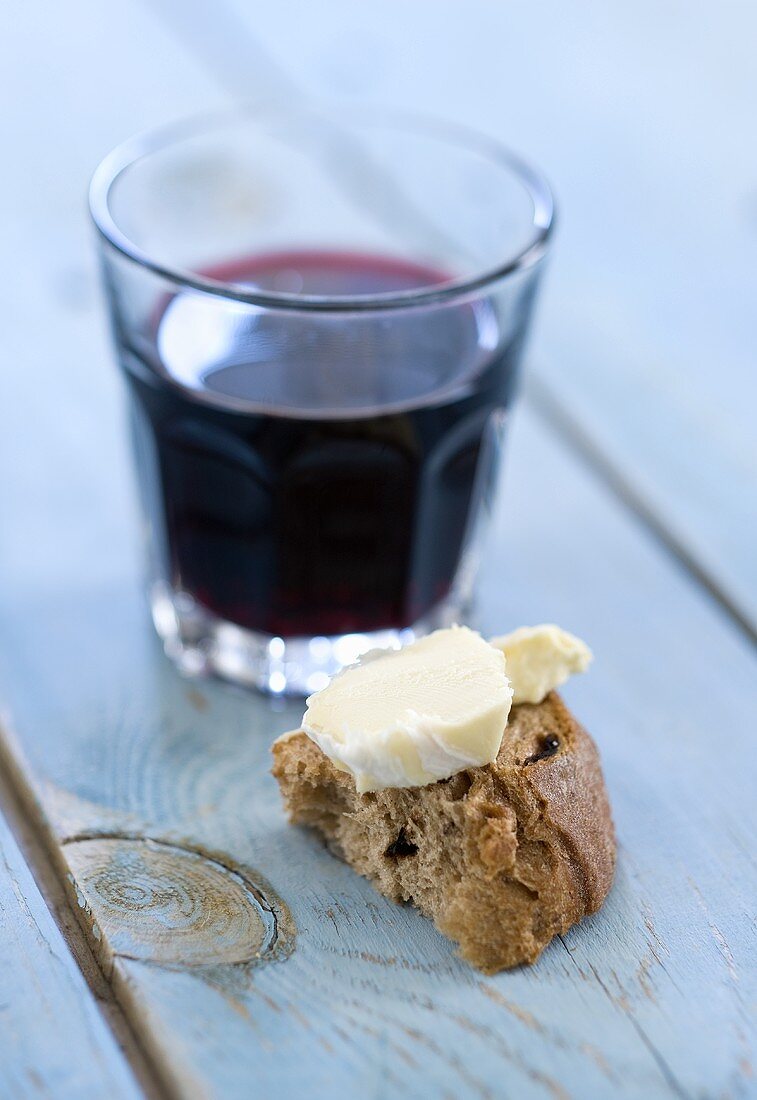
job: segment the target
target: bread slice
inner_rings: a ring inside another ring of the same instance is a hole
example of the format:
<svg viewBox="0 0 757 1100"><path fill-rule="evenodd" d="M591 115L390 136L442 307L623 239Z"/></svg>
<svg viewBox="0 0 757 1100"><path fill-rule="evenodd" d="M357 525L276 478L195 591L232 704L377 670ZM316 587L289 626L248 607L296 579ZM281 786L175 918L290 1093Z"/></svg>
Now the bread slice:
<svg viewBox="0 0 757 1100"><path fill-rule="evenodd" d="M357 794L352 776L339 770L302 731L281 739L273 745L274 769L292 822L313 827L324 836L330 848L394 902L413 902L442 932L457 942L464 958L487 973L535 960L551 939L599 908L611 885L616 857L615 837L603 778L595 744L554 692L540 704L513 707L497 760L427 786Z"/></svg>

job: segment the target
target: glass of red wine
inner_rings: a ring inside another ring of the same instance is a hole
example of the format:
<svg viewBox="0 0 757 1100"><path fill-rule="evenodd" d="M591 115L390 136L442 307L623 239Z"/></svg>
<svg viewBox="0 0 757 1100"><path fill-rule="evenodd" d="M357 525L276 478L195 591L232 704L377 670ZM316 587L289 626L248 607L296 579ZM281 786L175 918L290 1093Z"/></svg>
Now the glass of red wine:
<svg viewBox="0 0 757 1100"><path fill-rule="evenodd" d="M169 655L185 673L209 672L277 694L316 691L338 669L372 648L394 646L471 614L475 577L497 488L503 436L553 216L551 193L541 176L496 143L448 125L388 113L284 112L255 108L187 122L127 142L104 160L93 179L91 199L118 358L126 385L149 563L149 591L154 622Z"/></svg>

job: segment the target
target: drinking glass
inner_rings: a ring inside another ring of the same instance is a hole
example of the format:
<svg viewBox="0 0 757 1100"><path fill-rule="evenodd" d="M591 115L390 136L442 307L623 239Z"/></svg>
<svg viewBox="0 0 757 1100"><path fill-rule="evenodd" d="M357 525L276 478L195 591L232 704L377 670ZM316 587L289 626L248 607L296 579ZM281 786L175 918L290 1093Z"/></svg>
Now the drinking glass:
<svg viewBox="0 0 757 1100"><path fill-rule="evenodd" d="M95 172L90 195L116 350L127 394L141 504L152 616L167 653L185 673L209 672L274 693L303 693L321 688L335 671L369 649L399 645L443 624L471 619L477 569L498 487L502 444L553 216L551 193L541 176L498 144L453 126L385 112L281 111L255 108L195 119L129 141L109 155Z"/></svg>

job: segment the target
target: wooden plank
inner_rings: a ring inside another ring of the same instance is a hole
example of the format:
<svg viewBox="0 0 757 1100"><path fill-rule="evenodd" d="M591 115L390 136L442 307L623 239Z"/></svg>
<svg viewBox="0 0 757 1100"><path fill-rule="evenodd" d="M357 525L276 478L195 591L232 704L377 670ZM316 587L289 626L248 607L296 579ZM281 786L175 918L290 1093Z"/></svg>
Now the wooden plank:
<svg viewBox="0 0 757 1100"><path fill-rule="evenodd" d="M595 672L570 687L569 698L602 746L622 847L618 880L604 911L549 949L536 968L484 979L455 958L450 945L413 910L394 907L326 853L315 839L285 826L276 787L268 772L270 740L296 721L298 710L215 684L182 683L159 653L140 600L138 567L92 583L87 561L37 594L2 599L0 637L15 639L3 647L0 692L9 705L24 780L49 819L86 907L88 926L122 1005L177 1088L243 1096L252 1088L316 1095L372 1089L385 1096L471 1095L546 1096L747 1095L755 1043L747 1011L755 991L750 916L755 879L749 857L754 830L753 759L721 731L749 729L757 662L710 602L702 598L568 454L522 411L514 448L509 505L499 517L498 552L487 563L486 628L553 617L588 637L599 654ZM279 946L252 947L250 962L228 962L228 942L244 944L255 922L238 899L265 896L282 932ZM153 934L159 923L182 929L184 955L167 960ZM152 837L163 860L159 876L140 871L149 857L134 853ZM85 490L77 517L95 540L109 522L87 511ZM226 902L235 916L223 938L206 936ZM151 915L142 942L134 945L132 905ZM81 471L79 486L111 480L107 469ZM200 864L201 889L187 887L186 860ZM92 855L93 836L106 848Z"/></svg>
<svg viewBox="0 0 757 1100"><path fill-rule="evenodd" d="M135 537L129 521L105 499L90 498L89 506L109 518L107 556L75 518L80 501L76 475L81 455L119 472L118 493L129 493L128 469L116 461L122 450L118 431L98 432L100 417L114 425L118 418L113 369L86 199L90 176L101 157L120 141L145 128L224 103L224 97L191 59L185 57L157 19L138 3L105 6L94 0L78 0L45 12L43 34L38 10L28 4L15 11L12 30L0 36L0 85L8 102L23 102L23 111L6 110L0 119L0 136L9 158L8 170L0 175L0 203L13 214L4 221L3 238L14 267L3 274L0 306L6 361L10 366L3 383L3 414L17 424L35 421L42 407L61 410L48 446L39 434L20 432L0 436L0 471L12 470L15 538L7 523L0 523L0 560L6 575L42 584L48 565L36 549L55 541L61 573L84 555L90 559L93 582L117 572Z"/></svg>
<svg viewBox="0 0 757 1100"><path fill-rule="evenodd" d="M455 959L450 947L417 913L389 905L306 836L286 827L267 762L270 738L295 720L296 712L216 684L184 685L161 657L142 606L126 455L117 431L119 396L87 265L80 196L89 161L117 135L89 94L114 103L120 127L211 95L202 78L137 9L108 14L119 23L107 28L91 3L50 15L72 52L50 49L51 81L70 67L95 74L89 92L73 104L31 100L40 121L52 109L59 143L56 177L45 179L44 158L13 132L14 148L28 150L27 174L10 173L3 192L17 213L10 230L19 265L0 302L12 370L0 406L0 466L15 471L1 486L0 567L14 582L0 592L0 690L13 728L3 751L31 812L43 812L57 841L50 854L74 879L74 901L117 997L149 1056L179 1092L191 1096L370 1091L383 1096L623 1096L747 1094L754 1039L745 1014L755 989L749 926L752 762L735 738L735 766L716 768L725 729L748 730L753 706L755 661L715 607L662 557L630 518L542 427L522 415L509 477L513 490L488 567L487 627L499 630L519 621L553 617L587 636L599 654L596 670L569 695L603 747L623 848L618 882L603 913L549 950L537 968L484 980ZM23 45L18 38L7 60L18 77ZM18 13L28 50L36 29Z"/></svg>
<svg viewBox="0 0 757 1100"><path fill-rule="evenodd" d="M368 7L335 0L326 20L318 6L285 0L267 11L265 21L243 0L213 10L216 32L209 36L197 3L153 0L216 76L235 92L256 89L257 66L244 67L244 54L259 46L309 93L410 107L477 125L530 156L546 170L557 191L561 221L534 342L534 365L541 401L561 428L584 437L647 517L683 555L753 637L757 629L757 532L749 504L757 497L757 440L753 421L757 384L754 362L754 257L744 242L753 239L757 146L743 137L752 131L757 78L753 60L757 7L734 0L689 5L676 0L600 4L586 0L566 6L557 0L503 5L440 0L433 7L396 0ZM225 38L235 41L222 65L221 25L229 5L235 15ZM265 85L276 87L277 68L263 68ZM240 21L247 26L251 41L241 42Z"/></svg>
<svg viewBox="0 0 757 1100"><path fill-rule="evenodd" d="M15 1099L49 1097L58 1100L111 1097L117 1100L142 1096L141 1092L67 946L43 900L4 817L0 813L0 1095Z"/></svg>

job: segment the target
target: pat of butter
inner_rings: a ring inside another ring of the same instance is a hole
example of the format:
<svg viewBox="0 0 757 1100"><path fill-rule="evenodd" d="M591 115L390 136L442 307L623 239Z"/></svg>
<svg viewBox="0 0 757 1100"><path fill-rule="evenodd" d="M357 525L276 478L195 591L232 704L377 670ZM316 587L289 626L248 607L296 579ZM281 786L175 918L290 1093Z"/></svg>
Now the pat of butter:
<svg viewBox="0 0 757 1100"><path fill-rule="evenodd" d="M550 691L565 683L571 674L583 672L587 669L592 659L592 653L584 642L553 624L545 624L540 626L520 628L508 634L491 639L491 644L505 654L507 671L513 690L513 704L530 703L540 703Z"/></svg>
<svg viewBox="0 0 757 1100"><path fill-rule="evenodd" d="M496 759L507 721L512 699L503 653L486 642L477 633L462 626L437 631L398 651L391 651L343 670L322 690L309 697L301 728L339 768L353 774L358 792L425 785L450 776L466 768L483 765Z"/></svg>

